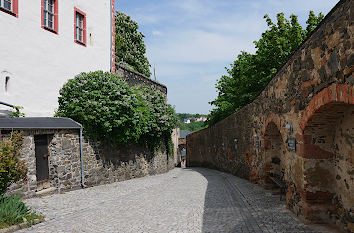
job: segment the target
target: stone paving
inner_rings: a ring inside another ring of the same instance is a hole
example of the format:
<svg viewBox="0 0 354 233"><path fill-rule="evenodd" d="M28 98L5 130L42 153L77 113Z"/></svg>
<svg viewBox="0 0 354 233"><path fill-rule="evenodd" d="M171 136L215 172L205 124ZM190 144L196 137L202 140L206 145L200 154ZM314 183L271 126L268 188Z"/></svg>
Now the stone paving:
<svg viewBox="0 0 354 233"><path fill-rule="evenodd" d="M295 232L317 233L333 232L319 226L307 225L301 222L285 208L284 202L280 201L278 197L247 181L222 172L201 168L182 169L178 168L165 174L141 178L105 185L39 198L29 199L25 201L35 210L46 216L45 222L18 232L138 232L241 232L248 232L252 233L263 232Z"/></svg>

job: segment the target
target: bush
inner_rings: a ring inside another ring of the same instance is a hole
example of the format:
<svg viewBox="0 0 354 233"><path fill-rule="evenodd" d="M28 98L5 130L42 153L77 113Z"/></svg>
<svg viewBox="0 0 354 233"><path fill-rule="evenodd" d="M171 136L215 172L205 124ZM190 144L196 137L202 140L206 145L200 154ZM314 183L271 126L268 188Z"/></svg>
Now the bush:
<svg viewBox="0 0 354 233"><path fill-rule="evenodd" d="M166 104L166 98L161 92L151 88L145 85L140 85L136 87L139 94L146 102L146 107L143 114L141 121L144 126L143 134L140 136L140 140L141 144L145 145L150 148L155 148L161 143L165 142L169 146L169 140L171 137L172 130L176 127L178 119L174 109L173 109L171 105Z"/></svg>
<svg viewBox="0 0 354 233"><path fill-rule="evenodd" d="M22 147L23 138L21 133L12 132L9 139L6 139L0 143L0 195L5 193L7 189L11 184L19 181L22 179L26 179L27 175L27 169L23 161L20 161L20 151Z"/></svg>
<svg viewBox="0 0 354 233"><path fill-rule="evenodd" d="M23 202L18 196L11 196L7 197L3 196L0 196L0 229L6 227L24 222L30 222L35 219L39 218L41 217L31 212L30 210Z"/></svg>
<svg viewBox="0 0 354 233"><path fill-rule="evenodd" d="M98 140L103 140L119 144L139 143L152 149L155 151L161 144L161 142L168 140L171 136L172 130L175 127L177 120L174 109L166 103L166 97L159 91L143 85L136 87L131 87L119 76L107 72L97 71L96 72L82 73L67 82L60 91L59 102L59 108L55 116L68 117L81 123L89 137Z"/></svg>

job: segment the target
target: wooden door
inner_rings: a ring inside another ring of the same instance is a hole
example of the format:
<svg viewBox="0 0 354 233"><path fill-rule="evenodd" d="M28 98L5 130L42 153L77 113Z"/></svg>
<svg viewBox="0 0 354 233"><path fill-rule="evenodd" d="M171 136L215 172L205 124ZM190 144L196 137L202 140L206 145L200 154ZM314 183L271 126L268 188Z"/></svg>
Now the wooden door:
<svg viewBox="0 0 354 233"><path fill-rule="evenodd" d="M48 135L35 135L34 139L35 141L35 148L36 166L36 170L37 182L41 183L49 180L49 167L48 158L49 154L48 141Z"/></svg>

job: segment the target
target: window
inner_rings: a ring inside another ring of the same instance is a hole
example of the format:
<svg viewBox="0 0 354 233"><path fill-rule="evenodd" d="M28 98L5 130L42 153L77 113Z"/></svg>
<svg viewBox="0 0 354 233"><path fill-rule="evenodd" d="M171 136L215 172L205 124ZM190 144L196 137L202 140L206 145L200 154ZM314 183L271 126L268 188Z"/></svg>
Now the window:
<svg viewBox="0 0 354 233"><path fill-rule="evenodd" d="M84 16L79 13L77 13L76 16L76 40L83 43L83 24Z"/></svg>
<svg viewBox="0 0 354 233"><path fill-rule="evenodd" d="M14 16L18 17L18 0L0 0L0 10Z"/></svg>
<svg viewBox="0 0 354 233"><path fill-rule="evenodd" d="M42 28L55 33L58 33L58 0L42 0Z"/></svg>
<svg viewBox="0 0 354 233"><path fill-rule="evenodd" d="M75 42L84 46L86 46L86 14L76 8L75 7L74 31L75 29L74 36L74 40Z"/></svg>
<svg viewBox="0 0 354 233"><path fill-rule="evenodd" d="M48 28L54 30L54 0L44 0L44 7L43 11L44 14L43 25Z"/></svg>
<svg viewBox="0 0 354 233"><path fill-rule="evenodd" d="M9 11L12 11L12 0L0 0L1 6L3 8Z"/></svg>
<svg viewBox="0 0 354 233"><path fill-rule="evenodd" d="M0 93L5 94L5 95L9 94L9 91L11 91L11 83L13 78L13 74L5 70L4 71L0 71Z"/></svg>
<svg viewBox="0 0 354 233"><path fill-rule="evenodd" d="M9 92L8 91L10 77L8 76L6 76L5 79L5 93Z"/></svg>

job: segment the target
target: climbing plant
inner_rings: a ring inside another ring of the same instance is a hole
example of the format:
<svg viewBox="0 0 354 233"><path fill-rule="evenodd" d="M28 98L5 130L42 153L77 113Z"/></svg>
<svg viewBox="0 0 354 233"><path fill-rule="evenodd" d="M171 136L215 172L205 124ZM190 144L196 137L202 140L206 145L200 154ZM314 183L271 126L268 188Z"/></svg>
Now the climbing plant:
<svg viewBox="0 0 354 233"><path fill-rule="evenodd" d="M22 148L22 144L23 138L21 133L13 132L8 139L3 140L0 144L0 195L4 194L9 186L13 183L20 181L22 179L26 180L27 176L27 168L24 163L24 162L20 160L20 152Z"/></svg>
<svg viewBox="0 0 354 233"><path fill-rule="evenodd" d="M218 91L218 97L209 103L215 106L209 116L209 125L213 124L229 115L252 101L265 87L273 76L295 50L317 26L321 22L324 16L321 12L317 17L314 12L310 11L306 24L306 29L302 28L298 21L298 17L294 15L290 15L290 19L286 19L283 12L276 15L277 23L274 23L268 15L264 16L269 28L264 32L259 40L254 42L256 49L255 55L243 51L238 55L236 60L226 69L227 75L222 76L217 82L216 87Z"/></svg>
<svg viewBox="0 0 354 233"><path fill-rule="evenodd" d="M121 12L117 11L115 18L115 30L116 34L115 39L115 49L116 61L121 64L132 68L136 71L141 73L145 75L146 77L150 77L151 73L149 67L150 69L150 64L146 56L146 47L143 40L144 34L138 31L139 27L136 21L135 21L129 16Z"/></svg>
<svg viewBox="0 0 354 233"><path fill-rule="evenodd" d="M139 143L155 151L164 142L170 138L172 131L176 124L177 120L174 109L166 102L166 97L159 91L143 85L135 87L131 87L120 77L111 73L101 71L82 73L71 79L60 89L59 106L56 116L67 117L71 118L81 123L88 136L94 139L107 141L119 144Z"/></svg>
<svg viewBox="0 0 354 233"><path fill-rule="evenodd" d="M165 95L160 92L145 85L141 85L137 87L139 93L146 102L147 103L145 115L143 116L143 120L145 127L144 131L140 138L140 142L150 148L156 149L160 143L165 143L168 148L171 149L171 138L172 130L176 127L178 120L177 115L174 109L170 104L166 104L166 99Z"/></svg>

